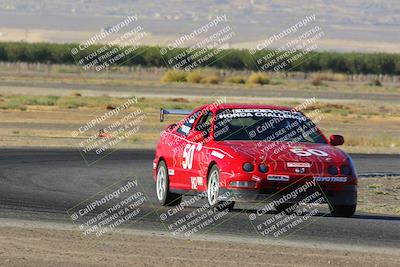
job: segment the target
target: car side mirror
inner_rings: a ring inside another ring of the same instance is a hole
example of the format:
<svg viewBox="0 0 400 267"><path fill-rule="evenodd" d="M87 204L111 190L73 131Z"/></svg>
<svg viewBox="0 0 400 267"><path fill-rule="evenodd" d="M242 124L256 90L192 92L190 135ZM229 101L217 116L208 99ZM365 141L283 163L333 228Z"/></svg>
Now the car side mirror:
<svg viewBox="0 0 400 267"><path fill-rule="evenodd" d="M343 144L344 142L344 137L340 135L331 135L330 138L330 144L334 146L339 146Z"/></svg>

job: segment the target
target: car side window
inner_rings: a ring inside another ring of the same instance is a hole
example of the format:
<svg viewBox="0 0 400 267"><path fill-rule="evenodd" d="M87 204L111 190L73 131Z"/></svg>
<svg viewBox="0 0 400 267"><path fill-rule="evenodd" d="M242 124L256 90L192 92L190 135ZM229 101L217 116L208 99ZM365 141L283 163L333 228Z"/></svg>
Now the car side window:
<svg viewBox="0 0 400 267"><path fill-rule="evenodd" d="M208 113L203 114L203 115L199 120L195 127L195 130L203 132L203 136L205 137L209 136L211 130L211 126L212 122L213 114L211 111L206 112Z"/></svg>
<svg viewBox="0 0 400 267"><path fill-rule="evenodd" d="M192 128L196 118L194 117L196 116L193 116L186 118L182 125L177 129L177 133L181 134L185 136L187 136Z"/></svg>

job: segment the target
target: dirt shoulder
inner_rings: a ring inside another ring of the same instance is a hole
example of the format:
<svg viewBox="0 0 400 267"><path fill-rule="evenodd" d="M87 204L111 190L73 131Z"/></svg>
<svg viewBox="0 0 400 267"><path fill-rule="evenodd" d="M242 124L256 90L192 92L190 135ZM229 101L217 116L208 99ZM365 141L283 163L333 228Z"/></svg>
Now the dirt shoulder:
<svg viewBox="0 0 400 267"><path fill-rule="evenodd" d="M203 266L302 266L400 266L400 251L378 251L371 249L360 249L354 250L341 247L335 248L326 248L315 244L311 246L295 245L291 246L271 244L263 244L241 240L225 239L178 239L166 236L161 233L141 232L127 230L113 233L101 238L85 237L78 231L66 226L54 224L50 227L37 223L22 222L13 223L0 221L0 265L11 266Z"/></svg>
<svg viewBox="0 0 400 267"><path fill-rule="evenodd" d="M400 209L399 205L400 197L400 179L397 177L389 178L373 178L359 179L358 194L358 198L357 211L368 212L372 213L400 215Z"/></svg>
<svg viewBox="0 0 400 267"><path fill-rule="evenodd" d="M177 122L183 118L176 116L169 116L164 123L160 123L159 118L160 107L174 109L179 108L192 110L196 107L212 102L209 98L188 99L183 97L173 98L165 98L143 97L137 98L137 102L123 113L112 117L97 124L77 136L72 135L73 132L97 118L125 103L127 99L106 96L98 97L89 97L77 95L65 96L49 96L15 95L0 95L0 147L79 147L81 143L92 136L96 136L99 130L113 128L109 131L114 137L118 135L112 125L119 123L126 126L125 118L132 112L140 111L145 119L136 123L137 131L117 143L120 148L155 148L162 131L170 123ZM345 136L345 144L342 148L347 152L354 153L380 153L391 154L400 153L400 141L396 137L400 129L400 106L391 104L349 103L333 103L317 102L308 106L304 113L318 111L314 119L326 135L339 134ZM298 101L287 101L282 99L274 101L274 104L286 106L297 106L302 103ZM229 99L230 102L240 102L240 99ZM261 103L257 100L253 99L252 103ZM363 129L362 133L357 129Z"/></svg>

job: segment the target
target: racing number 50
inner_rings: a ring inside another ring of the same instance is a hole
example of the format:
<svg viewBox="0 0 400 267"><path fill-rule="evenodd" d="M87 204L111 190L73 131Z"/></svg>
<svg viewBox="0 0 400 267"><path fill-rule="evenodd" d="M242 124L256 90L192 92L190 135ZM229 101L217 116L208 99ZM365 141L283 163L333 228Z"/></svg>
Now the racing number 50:
<svg viewBox="0 0 400 267"><path fill-rule="evenodd" d="M193 157L195 148L195 144L187 144L184 149L183 154L183 161L182 165L184 169L191 169L192 167L193 161Z"/></svg>
<svg viewBox="0 0 400 267"><path fill-rule="evenodd" d="M329 155L325 152L317 149L304 149L303 151L303 148L294 148L289 150L291 151L298 156L309 156L313 155L317 156L326 157Z"/></svg>

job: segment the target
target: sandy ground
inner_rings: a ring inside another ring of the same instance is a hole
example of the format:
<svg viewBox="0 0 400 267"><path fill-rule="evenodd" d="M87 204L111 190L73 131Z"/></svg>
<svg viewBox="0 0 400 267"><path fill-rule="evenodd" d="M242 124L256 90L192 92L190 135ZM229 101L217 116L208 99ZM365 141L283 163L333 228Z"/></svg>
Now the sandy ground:
<svg viewBox="0 0 400 267"><path fill-rule="evenodd" d="M395 177L391 178L389 177L387 178L373 178L359 179L358 194L358 199L357 210L359 211L376 213L383 214L387 214L400 215L400 181L399 177Z"/></svg>
<svg viewBox="0 0 400 267"><path fill-rule="evenodd" d="M26 111L14 110L1 110L0 113L0 147L79 147L79 143L83 141L85 137L72 138L71 133L97 116L103 115L105 111L93 109L64 109L52 106L46 107L33 106ZM347 118L338 119L333 115L323 117L325 118L320 124L321 128L326 134L335 133L345 135L346 139L345 145L341 147L347 152L354 153L376 153L395 154L400 153L400 147L397 141L392 138L399 132L399 126L400 118L388 119L390 118L377 118L363 119L355 118L351 119ZM158 111L151 110L150 112L145 111L147 119L141 123L140 130L133 138L129 138L119 144L121 148L146 148L155 149L160 133L168 123L176 122L177 117L169 117L167 122L159 123L159 115ZM111 120L102 125L95 127L97 131L101 127L105 128L116 120ZM360 137L354 130L363 128L363 137ZM96 131L91 131L90 134L96 134ZM381 129L385 129L383 134Z"/></svg>
<svg viewBox="0 0 400 267"><path fill-rule="evenodd" d="M389 250L383 251L370 248L358 248L354 250L342 247L326 247L314 244L308 244L282 245L252 242L251 240L237 240L230 238L203 237L192 239L177 239L161 233L142 232L127 230L112 233L100 238L82 236L80 232L67 225L61 224L35 223L24 221L7 221L0 218L0 266L159 266L238 266L242 265L251 266L400 266L400 251Z"/></svg>

